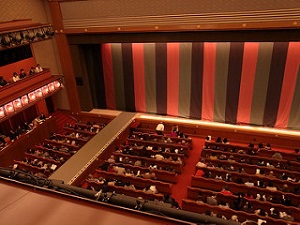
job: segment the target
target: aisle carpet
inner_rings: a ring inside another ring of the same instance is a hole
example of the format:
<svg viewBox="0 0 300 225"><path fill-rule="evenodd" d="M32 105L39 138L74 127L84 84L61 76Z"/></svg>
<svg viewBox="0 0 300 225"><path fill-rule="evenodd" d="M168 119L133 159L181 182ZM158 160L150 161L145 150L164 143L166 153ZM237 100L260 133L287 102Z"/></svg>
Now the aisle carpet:
<svg viewBox="0 0 300 225"><path fill-rule="evenodd" d="M186 199L187 197L187 188L191 183L191 178L193 174L194 176L195 170L195 166L198 161L200 157L201 151L203 147L204 143L204 139L202 138L194 138L193 136L193 149L189 152L189 156L185 160L185 165L183 169L183 173L179 175L177 184L173 185L172 188L172 196L179 204L181 206L182 199Z"/></svg>

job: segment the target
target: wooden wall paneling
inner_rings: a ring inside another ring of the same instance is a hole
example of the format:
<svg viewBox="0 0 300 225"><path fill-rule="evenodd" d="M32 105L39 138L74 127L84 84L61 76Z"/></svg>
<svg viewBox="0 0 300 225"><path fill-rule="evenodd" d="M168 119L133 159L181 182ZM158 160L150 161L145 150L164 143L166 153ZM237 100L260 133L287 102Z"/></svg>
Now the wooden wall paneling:
<svg viewBox="0 0 300 225"><path fill-rule="evenodd" d="M59 2L49 2L49 6L52 18L54 30L55 30L55 36L58 48L64 76L65 84L67 88L67 93L71 111L77 112L81 111L78 93L77 91L75 77L75 73L73 68L72 59L69 47L69 44L65 33L64 33L61 13L60 6Z"/></svg>
<svg viewBox="0 0 300 225"><path fill-rule="evenodd" d="M36 103L36 107L38 115L41 115L39 114L44 113L48 118L49 112L48 114L48 110L45 99L43 99L43 100Z"/></svg>
<svg viewBox="0 0 300 225"><path fill-rule="evenodd" d="M55 123L54 118L50 118L40 125L39 125L33 130L29 133L22 135L19 139L12 143L2 150L0 152L0 156L1 160L0 163L0 167L8 167L12 165L13 165L13 160L23 160L24 155L24 153L28 147L29 148L41 142L45 139L49 137L51 133L56 131Z"/></svg>

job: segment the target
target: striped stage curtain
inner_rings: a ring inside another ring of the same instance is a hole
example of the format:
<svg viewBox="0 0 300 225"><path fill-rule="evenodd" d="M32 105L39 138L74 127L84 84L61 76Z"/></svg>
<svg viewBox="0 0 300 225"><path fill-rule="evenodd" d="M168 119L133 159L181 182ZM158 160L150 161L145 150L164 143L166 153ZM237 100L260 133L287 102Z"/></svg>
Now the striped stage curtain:
<svg viewBox="0 0 300 225"><path fill-rule="evenodd" d="M300 73L299 69L300 59L300 42L184 42L179 43L106 43L101 45L105 87L106 105L111 109L151 113L235 124L248 124L281 128L300 129L300 123Z"/></svg>

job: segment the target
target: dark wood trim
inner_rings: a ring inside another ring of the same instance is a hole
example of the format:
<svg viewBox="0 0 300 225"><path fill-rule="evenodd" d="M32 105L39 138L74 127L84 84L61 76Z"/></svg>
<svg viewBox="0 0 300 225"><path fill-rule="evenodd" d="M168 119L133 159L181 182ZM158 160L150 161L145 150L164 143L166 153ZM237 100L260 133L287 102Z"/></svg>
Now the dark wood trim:
<svg viewBox="0 0 300 225"><path fill-rule="evenodd" d="M62 22L62 18L60 6L59 2L49 2L49 6L52 18L53 24L54 29L56 34L55 37L57 44L59 52L62 68L65 80L66 85L68 88L66 89L70 107L71 111L76 112L80 112L81 110L79 98L76 83L75 76L75 72L73 68L72 59L67 38L62 29L63 25Z"/></svg>

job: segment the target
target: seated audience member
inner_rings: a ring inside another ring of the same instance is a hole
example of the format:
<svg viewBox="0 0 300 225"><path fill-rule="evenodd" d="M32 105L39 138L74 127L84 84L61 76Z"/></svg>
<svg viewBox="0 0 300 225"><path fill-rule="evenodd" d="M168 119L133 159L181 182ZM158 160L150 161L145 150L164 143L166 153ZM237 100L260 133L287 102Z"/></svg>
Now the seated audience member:
<svg viewBox="0 0 300 225"><path fill-rule="evenodd" d="M157 194L158 192L158 191L155 185L150 185L152 186L148 186L143 189L144 192L148 193Z"/></svg>
<svg viewBox="0 0 300 225"><path fill-rule="evenodd" d="M170 135L170 137L178 137L179 135L179 130L177 125L174 125L172 128Z"/></svg>
<svg viewBox="0 0 300 225"><path fill-rule="evenodd" d="M217 174L215 177L216 180L222 180L223 179L221 174Z"/></svg>
<svg viewBox="0 0 300 225"><path fill-rule="evenodd" d="M207 165L204 160L204 159L201 158L201 159L196 165L197 168L203 168L207 167Z"/></svg>
<svg viewBox="0 0 300 225"><path fill-rule="evenodd" d="M281 154L282 153L276 152L272 155L273 160L274 159L282 159L283 158Z"/></svg>
<svg viewBox="0 0 300 225"><path fill-rule="evenodd" d="M16 72L14 72L13 75L12 79L14 83L15 82L16 82L20 80L19 74Z"/></svg>
<svg viewBox="0 0 300 225"><path fill-rule="evenodd" d="M217 157L215 152L212 152L211 156L209 158L212 160L218 160L218 157Z"/></svg>
<svg viewBox="0 0 300 225"><path fill-rule="evenodd" d="M207 141L211 141L212 137L209 135L204 139Z"/></svg>
<svg viewBox="0 0 300 225"><path fill-rule="evenodd" d="M126 171L124 167L123 168L121 164L120 166L115 166L114 169L115 172L120 175L124 175Z"/></svg>
<svg viewBox="0 0 300 225"><path fill-rule="evenodd" d="M135 186L128 181L128 182L125 183L124 187L129 189L136 190Z"/></svg>
<svg viewBox="0 0 300 225"><path fill-rule="evenodd" d="M155 154L154 158L157 160L164 160L164 156L160 154Z"/></svg>
<svg viewBox="0 0 300 225"><path fill-rule="evenodd" d="M0 86L4 86L8 83L7 82L3 77L4 76L0 76Z"/></svg>
<svg viewBox="0 0 300 225"><path fill-rule="evenodd" d="M251 178L246 182L245 181L245 185L248 186L254 186L254 183Z"/></svg>
<svg viewBox="0 0 300 225"><path fill-rule="evenodd" d="M243 207L243 211L250 213L252 213L253 209L252 205L247 201Z"/></svg>
<svg viewBox="0 0 300 225"><path fill-rule="evenodd" d="M37 64L35 70L36 73L42 72L43 70L43 69L40 64Z"/></svg>
<svg viewBox="0 0 300 225"><path fill-rule="evenodd" d="M203 170L199 169L198 169L195 174L195 176L203 177L205 174L205 172Z"/></svg>
<svg viewBox="0 0 300 225"><path fill-rule="evenodd" d="M250 148L254 148L254 145L251 141L248 146Z"/></svg>
<svg viewBox="0 0 300 225"><path fill-rule="evenodd" d="M253 199L253 195L250 193L245 193L244 198L247 199Z"/></svg>
<svg viewBox="0 0 300 225"><path fill-rule="evenodd" d="M27 75L24 69L21 69L20 72L19 76L21 80L22 79L25 78Z"/></svg>
<svg viewBox="0 0 300 225"><path fill-rule="evenodd" d="M35 70L35 68L33 67L31 67L29 73L29 75L32 75L36 73Z"/></svg>
<svg viewBox="0 0 300 225"><path fill-rule="evenodd" d="M240 210L242 209L244 204L243 199L243 194L238 194L238 198L236 198L233 202L233 209L236 210Z"/></svg>
<svg viewBox="0 0 300 225"><path fill-rule="evenodd" d="M226 186L221 190L220 194L221 193L225 195L232 195L232 194L231 190L230 192L228 186Z"/></svg>
<svg viewBox="0 0 300 225"><path fill-rule="evenodd" d="M265 150L272 150L271 145L270 143L267 143L265 147Z"/></svg>
<svg viewBox="0 0 300 225"><path fill-rule="evenodd" d="M155 179L156 177L155 173L150 171L150 169L147 169L143 175L142 173L142 177L145 179Z"/></svg>
<svg viewBox="0 0 300 225"><path fill-rule="evenodd" d="M218 205L218 200L217 202L216 196L207 196L206 203L210 205Z"/></svg>
<svg viewBox="0 0 300 225"><path fill-rule="evenodd" d="M217 137L216 141L214 142L218 143L222 143L222 138L221 137Z"/></svg>
<svg viewBox="0 0 300 225"><path fill-rule="evenodd" d="M263 144L261 143L258 144L258 149L264 149L265 148Z"/></svg>
<svg viewBox="0 0 300 225"><path fill-rule="evenodd" d="M223 144L229 144L229 142L227 138L224 138L223 140Z"/></svg>
<svg viewBox="0 0 300 225"><path fill-rule="evenodd" d="M40 120L44 122L47 118L46 117L44 114L45 113L41 113L40 117L39 118Z"/></svg>
<svg viewBox="0 0 300 225"><path fill-rule="evenodd" d="M255 214L261 216L268 216L268 213L263 209L258 209L254 211Z"/></svg>
<svg viewBox="0 0 300 225"><path fill-rule="evenodd" d="M156 133L159 135L163 135L164 130L164 126L163 122L160 122L156 127Z"/></svg>
<svg viewBox="0 0 300 225"><path fill-rule="evenodd" d="M232 216L230 220L235 222L239 222L238 219L237 215L232 215Z"/></svg>

